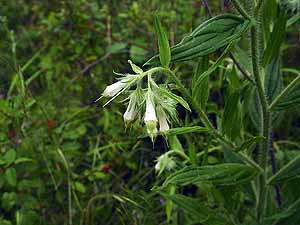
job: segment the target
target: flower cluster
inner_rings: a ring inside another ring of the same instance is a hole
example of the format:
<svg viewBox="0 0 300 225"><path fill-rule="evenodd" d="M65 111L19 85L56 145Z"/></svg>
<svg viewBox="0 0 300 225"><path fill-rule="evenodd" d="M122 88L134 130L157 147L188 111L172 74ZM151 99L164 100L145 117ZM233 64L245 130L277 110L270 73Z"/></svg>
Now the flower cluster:
<svg viewBox="0 0 300 225"><path fill-rule="evenodd" d="M141 68L134 64L129 60L131 67L135 74L116 74L120 76L118 81L106 87L106 88L99 99L103 97L109 97L111 98L105 105L110 102L122 93L128 93L128 97L124 100L129 103L125 112L123 115L124 121L127 126L136 121L143 122L144 123L148 134L153 141L157 134L167 132L170 128L171 122L178 122L176 107L177 103L181 103L185 108L188 104L180 97L170 92L167 85L157 85L152 77L153 74L159 72L163 68L157 67L144 72ZM144 78L147 78L146 87L143 82Z"/></svg>

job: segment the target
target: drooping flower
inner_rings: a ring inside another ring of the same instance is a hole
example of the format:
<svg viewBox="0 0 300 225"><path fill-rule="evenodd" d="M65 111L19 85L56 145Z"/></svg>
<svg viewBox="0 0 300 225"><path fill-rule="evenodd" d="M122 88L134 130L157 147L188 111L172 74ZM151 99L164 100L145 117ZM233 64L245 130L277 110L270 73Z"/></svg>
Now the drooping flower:
<svg viewBox="0 0 300 225"><path fill-rule="evenodd" d="M127 86L127 83L122 81L117 81L119 82L116 82L108 86L107 86L102 95L105 97L113 97L117 94Z"/></svg>
<svg viewBox="0 0 300 225"><path fill-rule="evenodd" d="M126 111L123 116L125 124L127 124L135 120L137 116L138 112L138 105L140 101L139 100L141 94L141 90L142 89L138 88L130 95L129 100L130 98Z"/></svg>
<svg viewBox="0 0 300 225"><path fill-rule="evenodd" d="M153 139L157 132L157 120L155 108L155 105L153 101L153 95L151 90L150 89L147 93L146 102L146 110L145 114L144 121L146 125L147 131L153 142Z"/></svg>
<svg viewBox="0 0 300 225"><path fill-rule="evenodd" d="M158 106L157 109L158 118L159 124L159 131L161 132L168 131L170 129L167 118L166 114L162 108Z"/></svg>

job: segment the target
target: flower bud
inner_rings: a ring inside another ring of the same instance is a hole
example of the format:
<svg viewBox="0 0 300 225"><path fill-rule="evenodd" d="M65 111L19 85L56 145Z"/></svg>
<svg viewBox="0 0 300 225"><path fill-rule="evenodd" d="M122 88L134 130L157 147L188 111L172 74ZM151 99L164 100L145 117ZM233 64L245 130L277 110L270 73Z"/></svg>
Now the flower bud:
<svg viewBox="0 0 300 225"><path fill-rule="evenodd" d="M155 170L158 174L158 176L165 170L166 170L170 171L171 170L176 166L176 162L172 159L174 158L168 156L168 153L166 153L162 155L157 158L156 162L157 162L155 166Z"/></svg>
<svg viewBox="0 0 300 225"><path fill-rule="evenodd" d="M118 93L124 88L125 88L127 84L126 83L122 81L117 81L119 82L114 83L111 85L107 86L102 95L106 97L112 97L116 95Z"/></svg>
<svg viewBox="0 0 300 225"><path fill-rule="evenodd" d="M155 106L152 100L153 96L152 96L150 91L148 91L146 101L146 110L145 114L144 121L146 125L148 134L149 134L153 142L153 138L157 132L157 119L155 110Z"/></svg>

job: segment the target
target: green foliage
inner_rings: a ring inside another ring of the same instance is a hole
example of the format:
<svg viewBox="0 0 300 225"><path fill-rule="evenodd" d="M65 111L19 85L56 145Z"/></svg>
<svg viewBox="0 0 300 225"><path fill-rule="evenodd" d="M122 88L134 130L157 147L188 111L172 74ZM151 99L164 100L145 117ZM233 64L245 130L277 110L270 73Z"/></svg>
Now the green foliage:
<svg viewBox="0 0 300 225"><path fill-rule="evenodd" d="M222 4L218 1L160 1L156 0L104 1L96 0L42 1L7 0L1 5L0 18L0 225L101 224L124 224L223 225L227 224L276 225L299 224L300 195L298 190L300 185L299 154L300 111L298 43L299 14L297 1L247 1L233 0Z"/></svg>
<svg viewBox="0 0 300 225"><path fill-rule="evenodd" d="M214 52L218 49L227 45L233 41L240 38L240 37L249 27L250 21L245 20L237 16L228 14L229 15L221 15L206 21L200 25L191 33L187 36L182 39L181 42L171 48L171 62L181 62L208 55ZM157 59L157 55L155 57L149 60L146 64L154 64Z"/></svg>
<svg viewBox="0 0 300 225"><path fill-rule="evenodd" d="M186 167L181 170L174 173L165 180L164 185L173 184L180 185L197 184L203 182L212 182L213 184L224 185L234 185L251 180L255 176L257 171L250 167L240 164L231 164L223 164L211 166L193 167L195 166Z"/></svg>

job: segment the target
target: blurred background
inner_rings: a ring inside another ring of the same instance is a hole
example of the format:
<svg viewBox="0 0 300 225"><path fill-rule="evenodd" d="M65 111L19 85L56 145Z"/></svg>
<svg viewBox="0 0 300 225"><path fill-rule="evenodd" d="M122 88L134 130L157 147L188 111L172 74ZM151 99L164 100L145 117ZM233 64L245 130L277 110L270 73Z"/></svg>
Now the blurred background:
<svg viewBox="0 0 300 225"><path fill-rule="evenodd" d="M155 12L159 14L163 25L168 32L171 45L181 40L183 36L207 17L201 0L174 0L170 1L148 0L65 0L1 0L0 13L0 219L0 225L71 224L150 224L166 224L165 202L151 190L154 183L159 181L154 172L155 159L167 149L166 143L159 138L153 146L149 138L136 139L142 132L141 127L134 127L126 131L122 116L124 106L115 102L103 108L104 101L94 103L108 84L116 81L113 71L122 73L131 72L128 59L141 66L146 60L157 53L157 43L153 24ZM230 10L229 1L209 1L214 14ZM184 70L179 66L179 73L188 83L193 68L193 64L185 64ZM286 61L291 65L296 63L298 55L292 53ZM213 92L211 98L221 104L223 99L218 92ZM298 36L291 34L290 40L297 40ZM282 130L286 135L290 135L288 130ZM211 163L218 158L210 157ZM202 137L196 137L200 143ZM179 116L184 120L185 114ZM215 83L219 86L219 79ZM193 193L193 189L186 191Z"/></svg>

